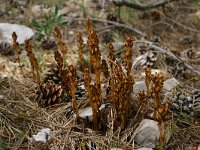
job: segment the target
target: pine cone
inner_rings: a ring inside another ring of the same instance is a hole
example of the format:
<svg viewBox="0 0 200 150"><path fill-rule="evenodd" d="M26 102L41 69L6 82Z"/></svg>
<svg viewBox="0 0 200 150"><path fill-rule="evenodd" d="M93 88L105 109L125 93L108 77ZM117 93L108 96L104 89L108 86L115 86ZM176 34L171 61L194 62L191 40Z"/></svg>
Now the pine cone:
<svg viewBox="0 0 200 150"><path fill-rule="evenodd" d="M49 50L53 49L57 47L56 41L54 39L50 38L47 38L43 40L42 39L41 46L44 50Z"/></svg>
<svg viewBox="0 0 200 150"><path fill-rule="evenodd" d="M43 82L43 83L47 83L48 81L52 81L56 84L61 84L62 80L62 76L60 75L59 70L55 67L53 67L49 69L45 75Z"/></svg>
<svg viewBox="0 0 200 150"><path fill-rule="evenodd" d="M174 95L171 99L171 104L170 102L171 108L172 109L174 113L179 114L181 113L179 112L182 112L186 114L188 114L192 116L195 115L199 118L200 116L199 117L199 112L198 107L200 107L200 100L199 102L200 96L200 91L193 91L195 92L188 94L190 93L185 93L179 92Z"/></svg>
<svg viewBox="0 0 200 150"><path fill-rule="evenodd" d="M41 84L36 92L37 96L38 95L36 99L38 103L41 107L45 107L53 105L61 102L62 100L63 94L63 90L61 85L57 84L56 85L53 81L49 81L49 82Z"/></svg>
<svg viewBox="0 0 200 150"><path fill-rule="evenodd" d="M0 54L4 56L13 56L15 54L13 50L12 51L12 47L9 43L3 42L1 42L0 45Z"/></svg>

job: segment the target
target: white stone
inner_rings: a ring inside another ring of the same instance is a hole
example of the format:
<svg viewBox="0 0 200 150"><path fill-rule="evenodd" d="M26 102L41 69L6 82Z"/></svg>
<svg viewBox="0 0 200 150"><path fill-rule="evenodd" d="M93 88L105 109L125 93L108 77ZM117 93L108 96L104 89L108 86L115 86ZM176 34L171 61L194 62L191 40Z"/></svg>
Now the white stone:
<svg viewBox="0 0 200 150"><path fill-rule="evenodd" d="M139 92L144 90L145 92L147 90L146 86L145 81L139 81L135 82L135 84L133 86L133 88L135 92Z"/></svg>
<svg viewBox="0 0 200 150"><path fill-rule="evenodd" d="M39 133L38 131L37 135L34 135L32 136L35 141L46 143L51 137L50 134L51 136L51 129L47 128L42 129Z"/></svg>
<svg viewBox="0 0 200 150"><path fill-rule="evenodd" d="M154 150L151 148L138 148L140 149L136 149L139 150Z"/></svg>
<svg viewBox="0 0 200 150"><path fill-rule="evenodd" d="M0 100L3 100L4 98L4 96L2 95L0 95Z"/></svg>
<svg viewBox="0 0 200 150"><path fill-rule="evenodd" d="M163 85L163 89L164 89L168 91L169 91L175 87L180 84L175 78L171 78L167 80L166 80Z"/></svg>
<svg viewBox="0 0 200 150"><path fill-rule="evenodd" d="M88 118L91 122L93 118L92 115L93 115L92 108L90 107L86 107L86 108L79 111L79 116L84 119ZM104 109L106 105L107 104L102 104L100 108L99 109L100 111Z"/></svg>
<svg viewBox="0 0 200 150"><path fill-rule="evenodd" d="M159 138L160 132L158 127L158 123L156 121L147 119L144 119L139 125L139 126L136 130L133 135L134 137L135 142L142 146L145 146L147 148L155 148L156 145L155 144Z"/></svg>
<svg viewBox="0 0 200 150"><path fill-rule="evenodd" d="M164 81L163 85L163 89L167 91L169 91L174 88L178 85L181 84L174 78L169 78L171 79L166 79L168 80ZM144 91L142 90L146 91L147 90L146 85L144 80L140 81L135 82L135 84L133 86L134 91L139 92L140 91Z"/></svg>
<svg viewBox="0 0 200 150"><path fill-rule="evenodd" d="M17 40L19 44L23 44L27 38L28 39L29 39L33 37L34 33L34 31L30 28L23 25L16 24L4 23L0 23L0 32L2 37L0 37L0 42L6 42L12 44L12 33L15 32L16 32L17 36L18 36Z"/></svg>

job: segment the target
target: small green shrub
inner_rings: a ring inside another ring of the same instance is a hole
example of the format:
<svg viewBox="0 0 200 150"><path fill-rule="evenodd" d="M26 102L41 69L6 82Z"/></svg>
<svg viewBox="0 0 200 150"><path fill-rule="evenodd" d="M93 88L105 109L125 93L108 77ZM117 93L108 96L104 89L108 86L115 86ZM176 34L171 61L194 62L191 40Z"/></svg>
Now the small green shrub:
<svg viewBox="0 0 200 150"><path fill-rule="evenodd" d="M61 27L65 25L67 25L68 21L66 21L63 19L63 15L62 14L58 14L59 9L57 5L55 7L54 13L50 11L50 13L49 14L44 16L45 21L43 22L45 23L41 23L35 20L35 18L32 22L32 26L33 25L37 32L37 33L34 38L39 41L41 41L43 38L51 36L53 33L54 29L56 26Z"/></svg>

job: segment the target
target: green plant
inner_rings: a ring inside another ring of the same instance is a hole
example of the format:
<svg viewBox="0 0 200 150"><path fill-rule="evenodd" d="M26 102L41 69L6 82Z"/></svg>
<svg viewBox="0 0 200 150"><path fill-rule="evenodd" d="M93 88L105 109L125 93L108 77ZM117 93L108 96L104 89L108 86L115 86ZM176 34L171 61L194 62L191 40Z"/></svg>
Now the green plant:
<svg viewBox="0 0 200 150"><path fill-rule="evenodd" d="M45 21L42 23L39 22L34 19L32 22L32 24L36 30L37 32L37 33L34 38L39 41L46 37L51 36L53 34L54 30L54 29L56 26L61 27L65 25L67 25L68 21L66 21L63 19L63 15L58 13L59 9L57 5L55 7L54 14L51 10L47 16L47 13L44 17Z"/></svg>
<svg viewBox="0 0 200 150"><path fill-rule="evenodd" d="M8 150L8 147L4 140L1 138L0 139L0 150Z"/></svg>

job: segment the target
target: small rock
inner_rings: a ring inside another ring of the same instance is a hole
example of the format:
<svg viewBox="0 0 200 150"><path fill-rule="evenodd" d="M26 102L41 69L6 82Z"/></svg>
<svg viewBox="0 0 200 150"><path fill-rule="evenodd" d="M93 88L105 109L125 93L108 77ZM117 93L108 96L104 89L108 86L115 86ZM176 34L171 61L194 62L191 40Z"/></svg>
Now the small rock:
<svg viewBox="0 0 200 150"><path fill-rule="evenodd" d="M0 95L0 100L3 100L4 98L4 96L2 95Z"/></svg>
<svg viewBox="0 0 200 150"><path fill-rule="evenodd" d="M139 81L135 82L135 84L133 86L134 91L136 92L143 91L143 90L146 91L147 90L146 87L145 81Z"/></svg>
<svg viewBox="0 0 200 150"><path fill-rule="evenodd" d="M80 110L79 115L82 119L86 119L87 118L90 120L88 121L92 121L93 117L92 119L93 112L92 114L92 109L93 108L89 107L84 108L86 109ZM104 104L103 103L99 109L100 111L104 109L106 105Z"/></svg>
<svg viewBox="0 0 200 150"><path fill-rule="evenodd" d="M1 31L0 43L2 42L6 42L10 44L12 44L12 33L15 32L16 32L17 36L18 36L17 40L19 44L23 44L27 38L28 39L29 39L33 37L34 33L34 31L30 28L23 25L16 24L4 23L0 23L0 33Z"/></svg>
<svg viewBox="0 0 200 150"><path fill-rule="evenodd" d="M144 146L147 148L155 148L156 145L155 144L159 138L160 132L157 124L159 124L156 121L147 119L144 119L140 124L139 126L134 133L134 138L136 143L137 142L139 145Z"/></svg>
<svg viewBox="0 0 200 150"><path fill-rule="evenodd" d="M168 91L169 91L178 85L179 85L179 82L174 78L173 78L166 80L164 83L163 88Z"/></svg>
<svg viewBox="0 0 200 150"><path fill-rule="evenodd" d="M154 150L151 148L138 148L140 149L136 149L139 150Z"/></svg>
<svg viewBox="0 0 200 150"><path fill-rule="evenodd" d="M39 133L38 131L37 135L33 135L33 139L36 141L46 143L50 138L51 133L51 129L47 128L42 129Z"/></svg>

